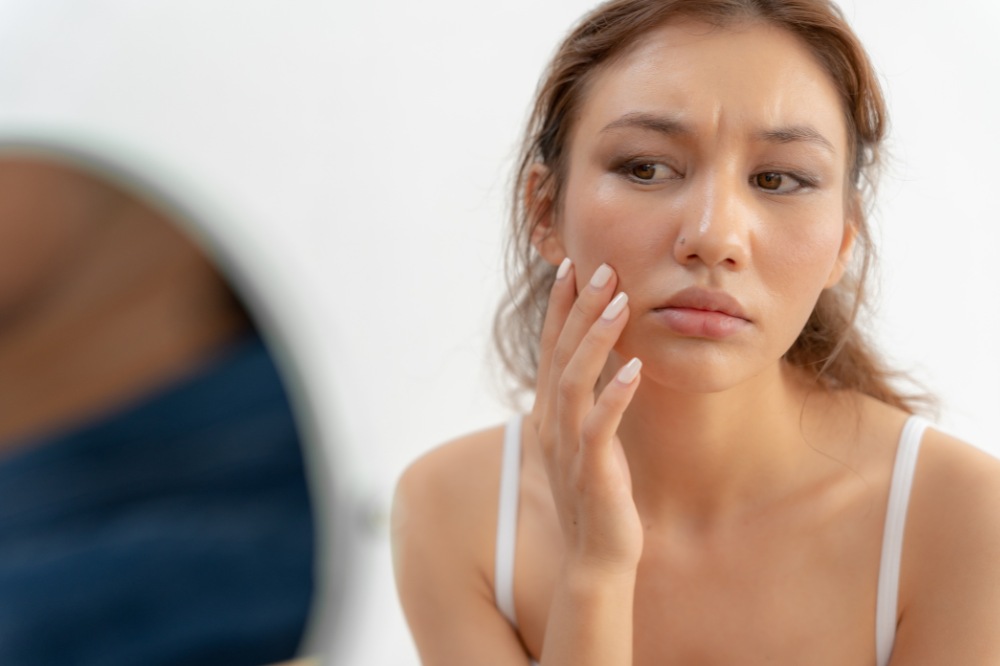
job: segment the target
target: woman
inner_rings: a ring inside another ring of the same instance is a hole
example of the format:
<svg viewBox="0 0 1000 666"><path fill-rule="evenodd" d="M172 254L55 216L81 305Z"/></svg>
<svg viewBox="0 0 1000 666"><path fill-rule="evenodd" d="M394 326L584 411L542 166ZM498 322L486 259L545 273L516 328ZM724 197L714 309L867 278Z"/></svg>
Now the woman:
<svg viewBox="0 0 1000 666"><path fill-rule="evenodd" d="M523 419L449 443L415 462L400 481L393 518L397 581L407 617L425 664L733 664L994 664L1000 662L1000 636L992 628L1000 603L1000 462L912 418L914 400L892 388L889 373L854 324L872 251L863 205L884 132L885 110L872 66L836 8L823 0L615 0L594 10L563 43L542 83L529 125L515 191L515 244L520 263L512 304L501 313L498 340L508 366L536 391L533 410Z"/></svg>

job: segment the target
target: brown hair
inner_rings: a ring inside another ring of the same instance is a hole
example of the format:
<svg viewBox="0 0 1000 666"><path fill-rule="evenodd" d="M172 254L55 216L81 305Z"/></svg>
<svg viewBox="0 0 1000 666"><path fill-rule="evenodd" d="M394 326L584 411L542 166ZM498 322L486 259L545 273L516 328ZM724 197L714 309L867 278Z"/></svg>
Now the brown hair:
<svg viewBox="0 0 1000 666"><path fill-rule="evenodd" d="M588 82L602 66L623 53L642 36L674 19L694 19L720 27L749 22L766 22L800 37L827 71L841 95L849 140L848 204L857 222L854 262L838 285L823 292L804 328L785 356L787 362L805 370L825 389L853 389L910 412L925 398L903 394L891 384L902 375L890 371L860 329L857 318L867 299L867 283L876 258L866 214L880 163L878 152L886 132L886 108L875 72L865 51L838 8L829 0L610 0L586 15L559 47L539 85L522 144L513 183L511 215L514 229L507 248L509 299L500 305L494 323L494 338L502 363L522 389L535 386L539 339L555 270L537 253L530 239L544 210L527 206L525 188L531 167L539 162L548 168L539 187L538 205L558 207L565 181L567 152L573 121L584 101Z"/></svg>

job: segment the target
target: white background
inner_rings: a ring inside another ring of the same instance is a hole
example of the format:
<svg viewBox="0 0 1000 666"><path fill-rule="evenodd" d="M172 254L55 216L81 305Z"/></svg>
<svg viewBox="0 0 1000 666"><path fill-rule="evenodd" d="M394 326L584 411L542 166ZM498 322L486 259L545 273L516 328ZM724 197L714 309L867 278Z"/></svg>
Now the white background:
<svg viewBox="0 0 1000 666"><path fill-rule="evenodd" d="M328 445L336 445L332 465L352 496L370 502L365 559L338 658L341 663L416 664L416 658L394 598L385 517L393 483L408 461L442 441L507 417L488 354L491 314L502 290L501 255L509 167L537 77L558 40L592 2L579 0L476 2L446 0L374 2L149 0L0 0L0 136L45 137L102 151L131 165L200 209L208 236L219 238L246 286L258 294L312 397ZM882 256L882 285L875 328L884 351L903 369L911 371L943 399L942 427L1000 455L1000 344L1000 218L994 201L1000 182L1000 41L991 29L1000 23L1000 11L992 1L859 0L841 3L873 57L887 93L893 122L890 166L874 222Z"/></svg>

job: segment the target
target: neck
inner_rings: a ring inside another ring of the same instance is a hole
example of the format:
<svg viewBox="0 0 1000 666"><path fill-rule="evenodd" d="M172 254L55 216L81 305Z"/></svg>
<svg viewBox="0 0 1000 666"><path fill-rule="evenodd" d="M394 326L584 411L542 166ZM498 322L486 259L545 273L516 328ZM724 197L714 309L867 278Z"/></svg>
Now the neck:
<svg viewBox="0 0 1000 666"><path fill-rule="evenodd" d="M767 501L796 478L816 452L808 443L806 408L810 390L795 370L780 362L772 368L738 386L716 393L684 393L644 380L625 414L618 432L629 461L635 499L644 518L656 521L665 518L702 524L724 519Z"/></svg>

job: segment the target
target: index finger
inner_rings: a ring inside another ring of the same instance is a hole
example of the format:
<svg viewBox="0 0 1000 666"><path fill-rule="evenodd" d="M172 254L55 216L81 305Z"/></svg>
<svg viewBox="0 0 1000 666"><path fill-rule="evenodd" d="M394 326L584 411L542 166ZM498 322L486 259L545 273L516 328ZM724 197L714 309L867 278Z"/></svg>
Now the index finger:
<svg viewBox="0 0 1000 666"><path fill-rule="evenodd" d="M552 354L577 295L574 276L575 268L570 258L566 257L559 266L554 283L551 289L541 335L536 385L536 394L535 407L539 406L540 398L546 394L550 376Z"/></svg>

